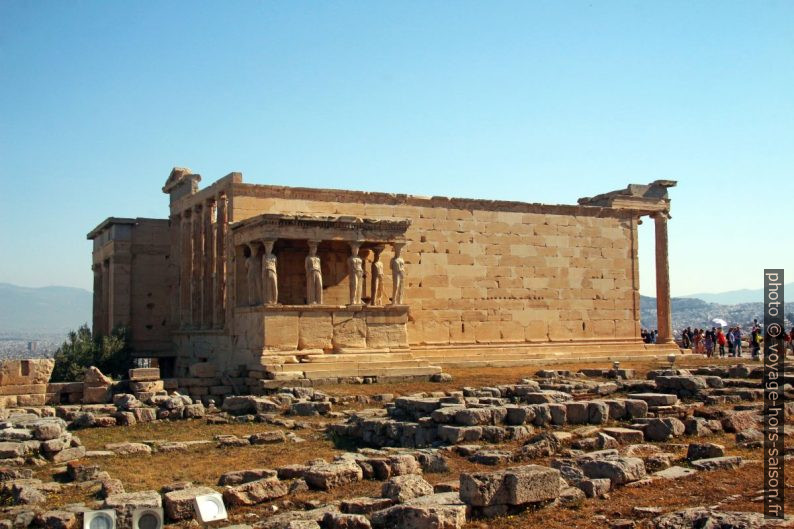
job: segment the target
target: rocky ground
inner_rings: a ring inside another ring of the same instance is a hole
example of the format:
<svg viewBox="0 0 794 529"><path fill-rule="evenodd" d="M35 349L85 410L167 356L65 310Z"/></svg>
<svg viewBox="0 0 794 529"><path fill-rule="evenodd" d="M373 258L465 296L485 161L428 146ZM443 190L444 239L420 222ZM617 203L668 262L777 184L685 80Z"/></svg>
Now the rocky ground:
<svg viewBox="0 0 794 529"><path fill-rule="evenodd" d="M119 527L130 527L133 509L143 506L163 506L170 527L194 527L193 497L215 491L222 493L229 512L228 527L315 529L526 527L715 528L762 527L762 471L760 439L762 403L759 366L694 360L673 370L652 364L626 364L618 370L584 364L539 371L535 368L458 370L446 381L283 389L268 396L234 397L207 407L181 395L157 394L143 402L129 395L116 396L113 405L65 406L9 411L0 427L1 526L70 529L82 526L81 511L106 507L116 511ZM786 447L794 452L794 444L786 436Z"/></svg>

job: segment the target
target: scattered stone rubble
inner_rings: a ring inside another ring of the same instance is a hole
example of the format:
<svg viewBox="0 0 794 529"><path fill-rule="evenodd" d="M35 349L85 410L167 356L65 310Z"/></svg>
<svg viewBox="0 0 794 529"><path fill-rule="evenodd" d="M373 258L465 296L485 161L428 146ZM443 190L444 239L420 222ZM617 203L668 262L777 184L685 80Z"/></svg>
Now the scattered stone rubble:
<svg viewBox="0 0 794 529"><path fill-rule="evenodd" d="M46 511L47 496L71 485L35 479L31 466L66 463L67 480L96 492L97 506L116 510L119 529L128 529L134 508L162 506L169 522L193 518L193 498L220 489L229 508L289 501L296 494L308 491L332 491L365 480L381 481L380 497L357 497L301 510L280 511L275 507L251 526L255 529L295 528L340 529L457 529L469 520L512 514L528 509L576 506L587 498L605 498L617 488L686 477L694 473L736 468L745 463L741 457L727 455L724 446L698 439L719 432L733 433L740 446L757 447L761 429L757 369L736 368L700 368L693 373L678 369L653 370L645 380L636 380L631 370L603 370L574 373L546 370L520 383L407 396L333 397L311 387L280 388L267 395L226 397L218 407L166 389L153 371L138 370L128 392L113 394L110 403L55 406L5 412L0 427L0 491L7 502L0 519L0 528L45 527L49 529L76 529L87 506L77 504ZM217 478L217 488L186 483L171 484L158 491L125 492L122 482L104 473L94 457L145 457L154 452L181 451L211 443L224 449L301 440L294 433L281 431L299 426L301 417L319 417L329 439L354 441L360 448L328 460L311 460L276 468L231 469ZM219 435L214 440L125 442L105 445L105 451L88 454L73 431L81 428L131 425L141 421L202 419L209 422L258 421L279 427L242 437ZM638 509L638 518L653 516L653 527L664 529L691 527L760 527L757 515L700 508L666 513ZM448 458L454 453L480 465L478 471L461 473L457 479L430 485L428 474L449 472ZM100 401L113 382L92 371L85 383ZM355 412L335 410L351 402L379 405ZM611 520L611 527L634 527L633 519ZM676 442L686 457L663 451ZM211 370L197 367L191 375L199 380ZM733 409L711 407L733 403Z"/></svg>

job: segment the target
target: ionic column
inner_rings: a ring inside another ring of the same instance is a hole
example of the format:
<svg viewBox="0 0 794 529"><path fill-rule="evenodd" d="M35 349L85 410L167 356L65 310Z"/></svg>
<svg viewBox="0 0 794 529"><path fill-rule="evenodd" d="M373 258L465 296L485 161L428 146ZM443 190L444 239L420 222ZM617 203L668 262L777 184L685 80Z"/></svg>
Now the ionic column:
<svg viewBox="0 0 794 529"><path fill-rule="evenodd" d="M225 194L221 194L217 197L216 242L216 250L215 295L214 304L215 310L214 323L216 328L223 328L225 324L226 296L226 228L228 220L227 215L227 199Z"/></svg>
<svg viewBox="0 0 794 529"><path fill-rule="evenodd" d="M669 276L668 243L667 221L670 216L666 212L653 215L655 222L655 241L656 275L657 321L658 334L657 343L673 343L672 330L672 323Z"/></svg>
<svg viewBox="0 0 794 529"><path fill-rule="evenodd" d="M180 313L181 327L186 327L192 325L192 285L193 253L193 240L192 225L193 217L189 209L183 212L180 224L182 250L180 268Z"/></svg>
<svg viewBox="0 0 794 529"><path fill-rule="evenodd" d="M202 206L199 204L194 207L194 218L192 222L193 228L193 265L191 283L191 291L192 323L194 327L200 328L202 324L202 318L203 314L202 307L203 250L203 239Z"/></svg>
<svg viewBox="0 0 794 529"><path fill-rule="evenodd" d="M213 305L213 295L214 291L213 278L215 271L215 253L216 249L215 240L215 233L213 227L213 219L215 207L214 200L208 200L204 208L204 229L203 252L204 256L203 263L203 277L202 300L203 313L202 318L202 328L211 328L213 325L214 310Z"/></svg>

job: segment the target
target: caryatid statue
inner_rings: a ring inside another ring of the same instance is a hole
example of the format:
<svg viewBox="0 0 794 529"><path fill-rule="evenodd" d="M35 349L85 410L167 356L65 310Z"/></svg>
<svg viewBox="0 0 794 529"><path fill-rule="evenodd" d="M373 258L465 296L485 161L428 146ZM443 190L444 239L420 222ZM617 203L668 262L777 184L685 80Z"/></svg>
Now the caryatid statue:
<svg viewBox="0 0 794 529"><path fill-rule="evenodd" d="M321 260L316 254L318 245L318 241L308 241L309 247L309 254L305 260L305 265L307 284L307 304L322 304L322 289L323 291L322 281Z"/></svg>
<svg viewBox="0 0 794 529"><path fill-rule="evenodd" d="M362 291L364 270L363 267L363 261L359 255L360 243L354 242L350 243L351 249L351 256L348 260L349 272L349 279L350 305L362 305Z"/></svg>
<svg viewBox="0 0 794 529"><path fill-rule="evenodd" d="M383 284L384 274L384 268L383 264L379 259L384 247L376 247L373 251L374 256L371 268L371 298L370 303L374 306L379 306L383 304L383 294L384 288Z"/></svg>
<svg viewBox="0 0 794 529"><path fill-rule="evenodd" d="M393 285L392 305L402 305L404 301L405 264L404 260L400 254L404 243L394 243L394 257L391 259L390 266L392 274Z"/></svg>
<svg viewBox="0 0 794 529"><path fill-rule="evenodd" d="M269 305L274 305L278 303L277 257L272 252L275 241L270 240L263 241L265 252L262 258L262 270L263 296L264 304Z"/></svg>
<svg viewBox="0 0 794 529"><path fill-rule="evenodd" d="M247 282L246 285L248 293L248 303L253 306L258 304L259 280L259 275L258 260L256 254L256 248L252 245L246 245L249 250L249 255L245 258L246 278Z"/></svg>

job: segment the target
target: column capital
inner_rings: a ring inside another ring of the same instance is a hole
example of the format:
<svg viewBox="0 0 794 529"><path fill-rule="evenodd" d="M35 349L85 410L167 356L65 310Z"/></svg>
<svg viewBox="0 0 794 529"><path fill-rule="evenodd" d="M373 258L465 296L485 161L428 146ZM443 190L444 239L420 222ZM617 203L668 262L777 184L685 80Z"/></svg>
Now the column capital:
<svg viewBox="0 0 794 529"><path fill-rule="evenodd" d="M266 255L267 254L272 254L273 247L277 239L269 238L265 239L260 239L258 242L264 247Z"/></svg>
<svg viewBox="0 0 794 529"><path fill-rule="evenodd" d="M669 212L670 211L664 210L666 211L661 211L655 212L650 216L656 221L666 221L672 218Z"/></svg>

